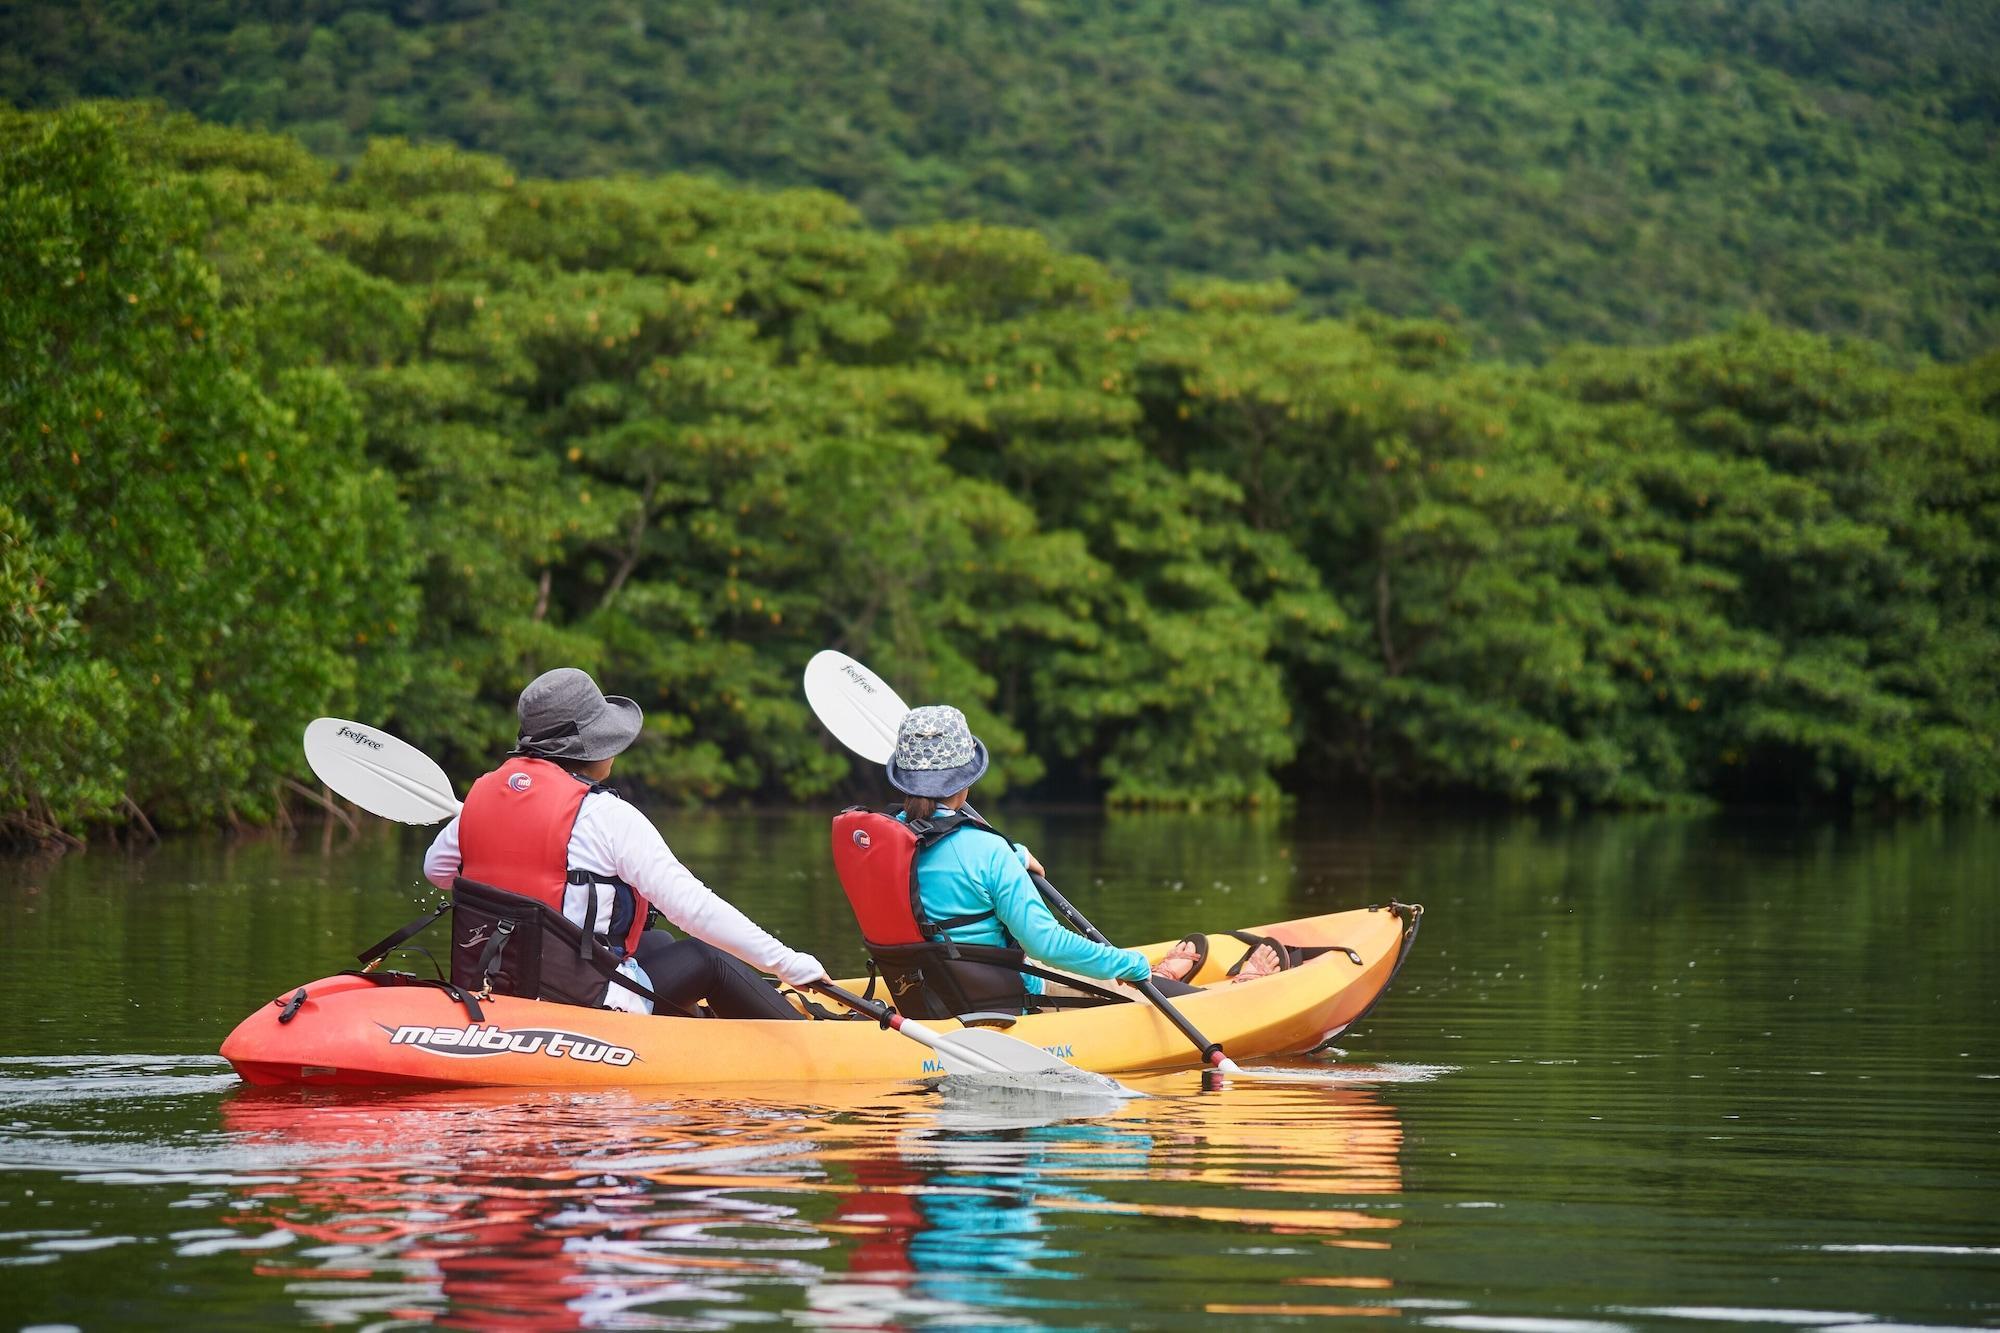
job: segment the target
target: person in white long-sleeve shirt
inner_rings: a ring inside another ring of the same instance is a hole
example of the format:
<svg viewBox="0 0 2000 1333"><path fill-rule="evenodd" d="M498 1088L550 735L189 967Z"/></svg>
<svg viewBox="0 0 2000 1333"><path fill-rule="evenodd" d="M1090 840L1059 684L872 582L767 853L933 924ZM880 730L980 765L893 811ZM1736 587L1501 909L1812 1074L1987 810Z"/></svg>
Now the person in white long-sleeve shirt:
<svg viewBox="0 0 2000 1333"><path fill-rule="evenodd" d="M447 890L459 875L553 903L558 897L565 917L593 932L667 1008L690 1014L703 1001L720 1017L790 1019L802 1016L751 968L773 973L792 986L806 986L828 975L816 958L786 946L711 890L683 866L645 815L601 785L621 752L637 737L643 716L633 700L603 694L586 672L562 667L537 678L522 693L516 757L475 783L462 812L445 825L425 856L424 876ZM605 1004L644 1009L644 1001L614 982L608 987ZM644 929L647 903L688 937ZM570 819L566 848L556 854L563 819Z"/></svg>

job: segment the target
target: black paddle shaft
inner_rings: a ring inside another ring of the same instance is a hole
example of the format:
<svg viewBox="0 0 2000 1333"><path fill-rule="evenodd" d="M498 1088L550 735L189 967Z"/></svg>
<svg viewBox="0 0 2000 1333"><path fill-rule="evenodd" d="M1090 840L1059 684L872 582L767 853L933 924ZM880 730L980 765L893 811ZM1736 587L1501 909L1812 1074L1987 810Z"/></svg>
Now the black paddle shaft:
<svg viewBox="0 0 2000 1333"><path fill-rule="evenodd" d="M1096 943L1109 945L1108 939L1042 875L1030 872L1032 881L1047 904L1081 934ZM984 824L983 818L968 802L963 808L964 813Z"/></svg>
<svg viewBox="0 0 2000 1333"><path fill-rule="evenodd" d="M1108 939L1043 876L1031 873L1031 879L1041 895L1053 910L1087 938L1101 944L1109 944Z"/></svg>
<svg viewBox="0 0 2000 1333"><path fill-rule="evenodd" d="M1149 977L1135 984L1140 993L1174 1024L1210 1064L1219 1064L1225 1057L1221 1046L1207 1038L1163 995ZM1087 938L1097 943L1109 945L1108 939L1043 876L1031 873L1031 879L1040 894L1053 910ZM975 819L981 818L969 803L963 809Z"/></svg>
<svg viewBox="0 0 2000 1333"><path fill-rule="evenodd" d="M807 985L806 989L816 991L879 1023L885 1027L898 1026L890 1020L898 1016L890 1006L858 995L839 986L828 978Z"/></svg>
<svg viewBox="0 0 2000 1333"><path fill-rule="evenodd" d="M1222 1053L1220 1045L1205 1037L1158 989L1149 976L1135 984L1140 993L1171 1021L1200 1052L1206 1061L1214 1064ZM1043 876L1031 873L1031 879L1042 896L1055 911L1092 941L1108 945L1109 941Z"/></svg>
<svg viewBox="0 0 2000 1333"><path fill-rule="evenodd" d="M1205 1037L1158 989L1154 982L1149 978L1135 984L1142 994L1179 1029L1201 1054L1204 1060L1211 1064L1219 1064L1225 1056L1220 1045Z"/></svg>

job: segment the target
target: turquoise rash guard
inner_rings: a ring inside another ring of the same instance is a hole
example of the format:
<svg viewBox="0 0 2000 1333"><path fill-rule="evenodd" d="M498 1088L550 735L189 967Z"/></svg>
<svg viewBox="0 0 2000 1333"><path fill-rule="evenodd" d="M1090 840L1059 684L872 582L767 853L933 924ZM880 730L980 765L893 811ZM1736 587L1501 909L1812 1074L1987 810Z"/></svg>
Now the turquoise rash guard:
<svg viewBox="0 0 2000 1333"><path fill-rule="evenodd" d="M1097 979L1137 981L1150 975L1150 965L1142 952L1094 942L1064 927L1045 904L1025 869L1026 849L970 827L919 852L916 868L919 896L926 915L934 920L993 911L994 917L946 930L945 934L956 943L1002 947L1014 944L1043 965ZM1030 993L1043 991L1042 979L1028 975L1023 978Z"/></svg>

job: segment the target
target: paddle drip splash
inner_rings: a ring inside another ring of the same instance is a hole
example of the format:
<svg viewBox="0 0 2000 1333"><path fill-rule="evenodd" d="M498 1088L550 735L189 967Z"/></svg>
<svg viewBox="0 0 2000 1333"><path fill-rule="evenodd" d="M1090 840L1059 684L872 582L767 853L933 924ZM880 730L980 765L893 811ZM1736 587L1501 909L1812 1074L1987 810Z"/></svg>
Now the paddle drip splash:
<svg viewBox="0 0 2000 1333"><path fill-rule="evenodd" d="M1456 1071L1457 1066L1410 1064L1376 1064L1372 1065L1289 1066L1285 1067L1259 1066L1242 1068L1239 1076L1261 1082L1281 1082L1323 1085L1327 1086L1392 1083L1427 1082ZM1211 1073L1207 1077L1226 1084L1232 1076L1226 1073Z"/></svg>
<svg viewBox="0 0 2000 1333"><path fill-rule="evenodd" d="M1146 1096L1108 1076L1073 1067L1028 1072L1009 1071L949 1074L935 1081L937 1088L948 1097L1007 1098L1090 1098L1120 1101Z"/></svg>

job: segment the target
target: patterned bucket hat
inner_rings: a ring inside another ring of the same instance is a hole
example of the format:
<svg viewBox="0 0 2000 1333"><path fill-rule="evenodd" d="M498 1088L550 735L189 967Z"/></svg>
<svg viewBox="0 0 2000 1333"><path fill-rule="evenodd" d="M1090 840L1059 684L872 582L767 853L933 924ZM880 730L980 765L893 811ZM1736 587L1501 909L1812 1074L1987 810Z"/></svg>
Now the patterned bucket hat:
<svg viewBox="0 0 2000 1333"><path fill-rule="evenodd" d="M900 723L895 750L886 765L887 780L897 789L910 795L942 799L972 786L988 770L988 754L982 742L972 735L962 711L949 705L931 705L913 709Z"/></svg>
<svg viewBox="0 0 2000 1333"><path fill-rule="evenodd" d="M637 738L643 723L642 709L630 698L604 695L588 672L566 666L542 674L523 690L518 705L520 732L514 752L541 758L593 761L613 757L624 751Z"/></svg>

